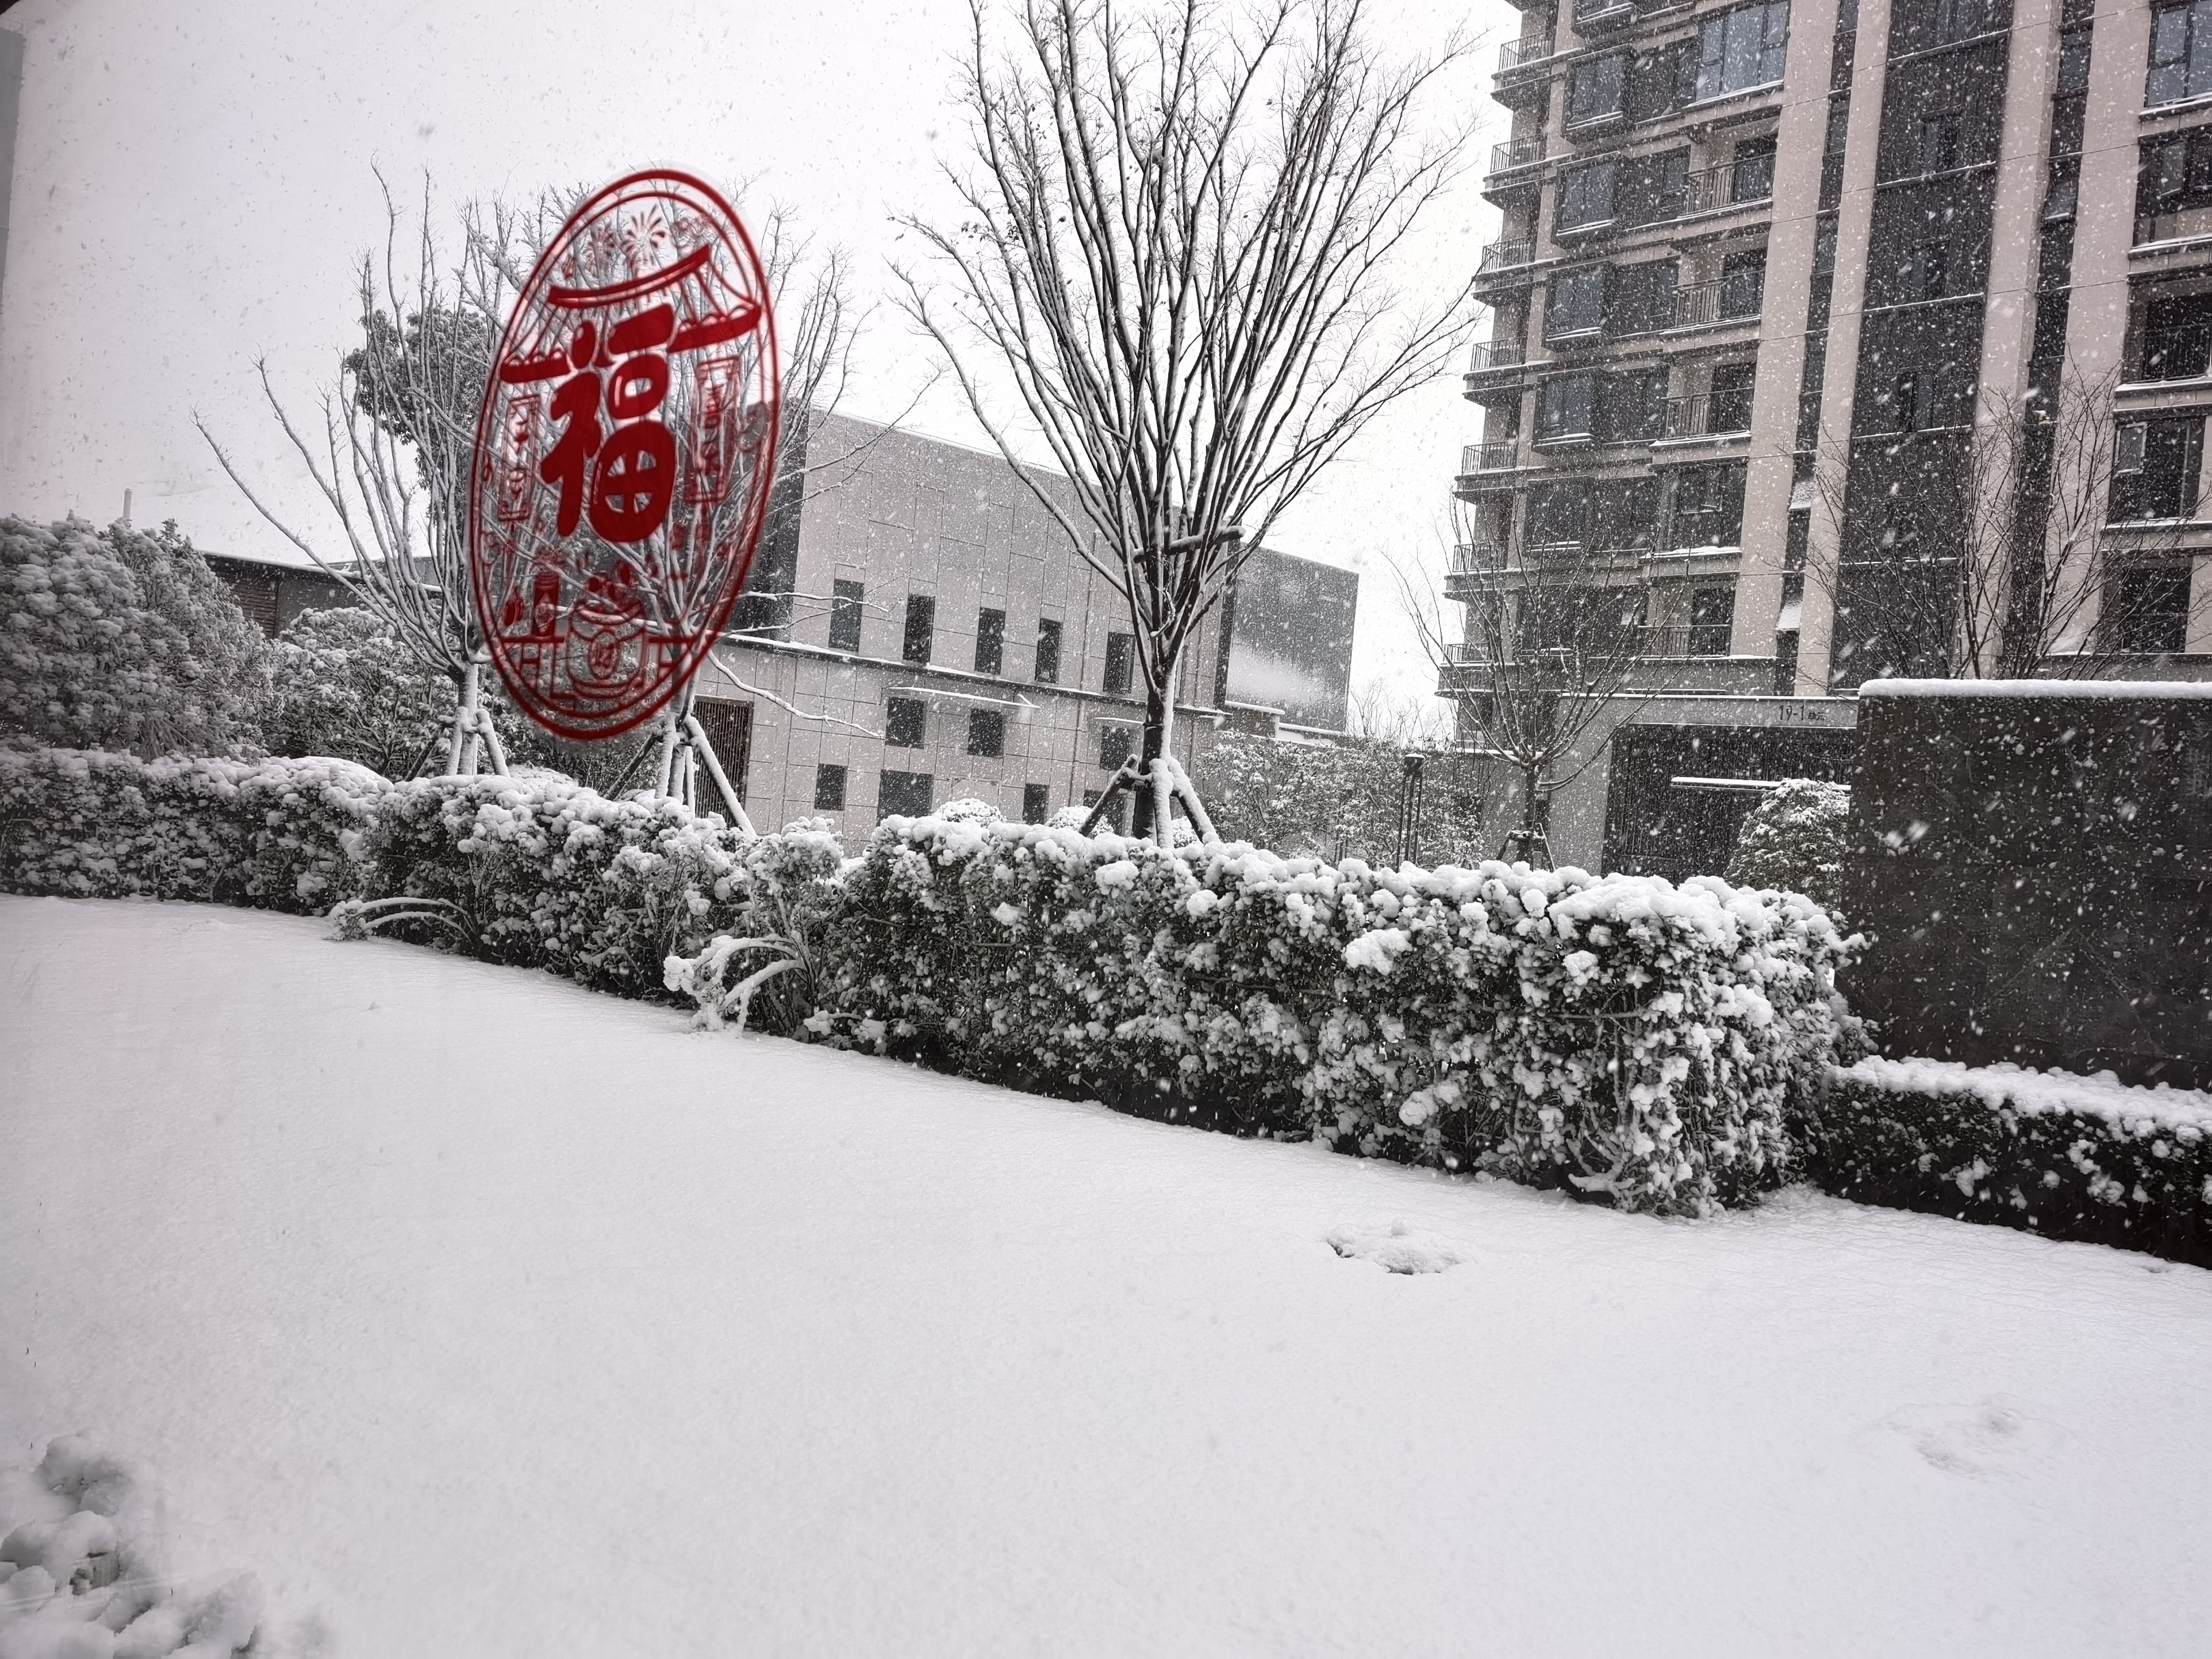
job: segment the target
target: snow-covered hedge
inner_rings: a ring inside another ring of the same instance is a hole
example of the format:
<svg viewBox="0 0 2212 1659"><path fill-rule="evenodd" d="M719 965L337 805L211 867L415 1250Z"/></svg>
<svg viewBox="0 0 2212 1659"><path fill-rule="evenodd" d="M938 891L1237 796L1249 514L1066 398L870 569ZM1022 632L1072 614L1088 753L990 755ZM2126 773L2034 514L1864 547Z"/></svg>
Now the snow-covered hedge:
<svg viewBox="0 0 2212 1659"><path fill-rule="evenodd" d="M1851 793L1846 785L1807 779L1784 779L1766 793L1745 820L1725 875L1731 884L1802 892L1835 916L1841 907Z"/></svg>
<svg viewBox="0 0 2212 1659"><path fill-rule="evenodd" d="M391 786L384 778L349 762L328 759L138 758L125 752L0 748L0 889L21 893L200 900L314 914L360 890L368 873L362 860L363 835Z"/></svg>
<svg viewBox="0 0 2212 1659"><path fill-rule="evenodd" d="M555 774L428 780L392 787L366 839L374 892L450 904L477 953L489 960L551 969L588 986L635 997L663 998L666 957L701 951L714 933L751 927L754 899L775 900L810 916L827 902L826 884L843 861L836 839L821 825L799 826L778 836L749 838L667 800L610 799Z"/></svg>
<svg viewBox="0 0 2212 1659"><path fill-rule="evenodd" d="M2212 1267L2212 1096L2198 1091L2124 1086L2104 1073L2094 1079L2002 1066L1972 1067L1953 1062L1869 1058L1832 1072L1811 1141L1811 1170L1821 1187L1845 1198L2139 1250Z"/></svg>
<svg viewBox="0 0 2212 1659"><path fill-rule="evenodd" d="M817 946L816 1036L1034 1090L1258 1132L1320 1135L1348 1150L1570 1188L1640 1210L1698 1212L1778 1183L1790 1162L1785 1124L1829 1060L1838 1014L1832 979L1844 947L1823 913L1796 896L1740 890L1708 878L1686 884L1502 866L1395 872L1278 857L1243 846L1164 854L1146 843L1043 827L935 818L885 820L846 876L842 904Z"/></svg>

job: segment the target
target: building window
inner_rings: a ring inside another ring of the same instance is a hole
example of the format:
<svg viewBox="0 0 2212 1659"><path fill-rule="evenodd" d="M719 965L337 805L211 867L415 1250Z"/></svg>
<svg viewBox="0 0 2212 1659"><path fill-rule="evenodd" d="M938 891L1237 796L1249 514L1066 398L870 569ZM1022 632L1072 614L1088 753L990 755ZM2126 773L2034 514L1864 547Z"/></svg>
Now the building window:
<svg viewBox="0 0 2212 1659"><path fill-rule="evenodd" d="M813 805L817 811L842 811L846 805L847 770L845 766L824 763L817 766Z"/></svg>
<svg viewBox="0 0 2212 1659"><path fill-rule="evenodd" d="M1735 546L1741 540L1745 466L1741 461L1678 468L1674 474L1671 544L1675 547Z"/></svg>
<svg viewBox="0 0 2212 1659"><path fill-rule="evenodd" d="M857 653L861 649L861 629L865 589L860 581L835 580L830 615L830 647L834 650Z"/></svg>
<svg viewBox="0 0 2212 1659"><path fill-rule="evenodd" d="M1029 784L1024 786L1023 801L1023 823L1034 824L1045 824L1050 815L1049 787L1042 784Z"/></svg>
<svg viewBox="0 0 2212 1659"><path fill-rule="evenodd" d="M2193 519L2197 514L2204 422L2201 415L2184 417L2123 422L2116 428L2111 516L2115 522Z"/></svg>
<svg viewBox="0 0 2212 1659"><path fill-rule="evenodd" d="M917 817L927 815L931 809L933 790L933 775L885 770L880 775L878 808L878 820L892 816Z"/></svg>
<svg viewBox="0 0 2212 1659"><path fill-rule="evenodd" d="M2161 4L2154 10L2145 102L2151 106L2160 106L2212 94L2212 0L2181 0L2181 3Z"/></svg>
<svg viewBox="0 0 2212 1659"><path fill-rule="evenodd" d="M1121 723L1103 723L1099 727L1099 767L1110 772L1120 769L1133 753L1135 726Z"/></svg>
<svg viewBox="0 0 2212 1659"><path fill-rule="evenodd" d="M1109 633L1107 637L1103 688L1108 693L1126 694L1131 690L1133 678L1133 635L1127 633Z"/></svg>
<svg viewBox="0 0 2212 1659"><path fill-rule="evenodd" d="M884 742L890 746L919 748L924 745L926 726L926 707L921 699L894 696L888 700Z"/></svg>
<svg viewBox="0 0 2212 1659"><path fill-rule="evenodd" d="M908 598L902 647L902 659L908 663L926 665L932 659L934 624L934 599L927 595L914 594Z"/></svg>
<svg viewBox="0 0 2212 1659"><path fill-rule="evenodd" d="M1723 261L1717 312L1721 319L1741 319L1759 316L1762 307L1767 252L1763 248L1728 255Z"/></svg>
<svg viewBox="0 0 2212 1659"><path fill-rule="evenodd" d="M1920 117L1913 128L1912 167L1917 173L1929 173L1948 170L1959 164L1960 121L1956 112Z"/></svg>
<svg viewBox="0 0 2212 1659"><path fill-rule="evenodd" d="M1693 657L1727 656L1730 652L1734 598L1733 586L1714 586L1697 588L1691 593L1687 654Z"/></svg>
<svg viewBox="0 0 2212 1659"><path fill-rule="evenodd" d="M1595 335L1601 331L1605 322L1608 268L1600 265L1555 275L1548 284L1545 319L1545 336L1547 343L1577 335Z"/></svg>
<svg viewBox="0 0 2212 1659"><path fill-rule="evenodd" d="M1006 613L1003 610L986 608L979 611L974 664L975 672L995 676L1002 672Z"/></svg>
<svg viewBox="0 0 2212 1659"><path fill-rule="evenodd" d="M1590 535L1594 507L1593 485L1586 480L1574 479L1539 484L1530 489L1527 529L1528 544L1533 548L1582 545Z"/></svg>
<svg viewBox="0 0 2212 1659"><path fill-rule="evenodd" d="M1570 126L1622 117L1628 55L1621 51L1579 60L1570 70L1567 83L1565 121Z"/></svg>
<svg viewBox="0 0 2212 1659"><path fill-rule="evenodd" d="M1689 153L1686 149L1640 158L1628 163L1620 187L1617 210L1620 217L1632 226L1641 226L1679 219L1685 209L1687 188Z"/></svg>
<svg viewBox="0 0 2212 1659"><path fill-rule="evenodd" d="M1562 173L1554 214L1554 234L1610 223L1614 216L1615 163L1608 161L1575 168Z"/></svg>
<svg viewBox="0 0 2212 1659"><path fill-rule="evenodd" d="M1773 191L1777 139L1770 137L1741 141L1735 148L1731 162L1730 199L1736 204L1771 199Z"/></svg>
<svg viewBox="0 0 2212 1659"><path fill-rule="evenodd" d="M2191 574L2186 564L2120 572L2110 580L2105 597L2102 629L2109 649L2118 652L2152 654L2179 653L2186 649Z"/></svg>
<svg viewBox="0 0 2212 1659"><path fill-rule="evenodd" d="M1650 262L1620 268L1607 285L1607 330L1616 336L1630 336L1674 327L1679 265L1673 260Z"/></svg>
<svg viewBox="0 0 2212 1659"><path fill-rule="evenodd" d="M1889 417L1887 425L1875 428L1907 434L1929 429L1937 425L1936 402L1938 383L1936 373L1931 369L1903 371L1893 377L1887 391L1878 395L1878 402L1886 407Z"/></svg>
<svg viewBox="0 0 2212 1659"><path fill-rule="evenodd" d="M1125 792L1115 796L1105 816L1105 822L1117 834L1127 834L1128 819L1129 795ZM1096 808L1103 797L1103 790L1086 790L1084 793L1084 805L1086 811Z"/></svg>
<svg viewBox="0 0 2212 1659"><path fill-rule="evenodd" d="M1786 0L1769 0L1769 3L1744 6L1705 21L1700 33L1695 95L1699 101L1779 82L1783 78L1789 11Z"/></svg>
<svg viewBox="0 0 2212 1659"><path fill-rule="evenodd" d="M1006 718L999 710L973 709L969 714L967 753L971 756L997 757L1004 755Z"/></svg>
<svg viewBox="0 0 2212 1659"><path fill-rule="evenodd" d="M1712 372L1706 431L1712 433L1735 433L1750 430L1756 367L1753 362L1717 364Z"/></svg>
<svg viewBox="0 0 2212 1659"><path fill-rule="evenodd" d="M1060 677L1062 625L1059 620L1040 619L1036 646L1034 680L1045 684L1057 684Z"/></svg>
<svg viewBox="0 0 2212 1659"><path fill-rule="evenodd" d="M1595 376L1586 374L1554 377L1543 382L1540 388L1536 435L1540 441L1589 438L1593 432Z"/></svg>
<svg viewBox="0 0 2212 1659"><path fill-rule="evenodd" d="M2195 379L2212 372L2212 294L2153 297L2144 309L2142 340L2140 378L2151 380Z"/></svg>
<svg viewBox="0 0 2212 1659"><path fill-rule="evenodd" d="M1939 238L1915 243L1909 251L1902 272L1905 280L1904 298L1908 301L1932 301L1944 297L1949 291L1949 246L1947 240Z"/></svg>
<svg viewBox="0 0 2212 1659"><path fill-rule="evenodd" d="M742 800L746 793L752 730L753 704L702 696L696 700L693 710L734 793Z"/></svg>
<svg viewBox="0 0 2212 1659"><path fill-rule="evenodd" d="M1608 551L1647 551L1655 545L1659 509L1659 479L1648 476L1609 482L1600 488L1597 497L1596 541L1600 549Z"/></svg>
<svg viewBox="0 0 2212 1659"><path fill-rule="evenodd" d="M1936 44L1945 44L1966 39L1984 31L1983 0L1936 0L1933 20Z"/></svg>
<svg viewBox="0 0 2212 1659"><path fill-rule="evenodd" d="M1601 384L1600 437L1614 441L1641 441L1663 437L1669 381L1668 370L1662 368L1607 376Z"/></svg>

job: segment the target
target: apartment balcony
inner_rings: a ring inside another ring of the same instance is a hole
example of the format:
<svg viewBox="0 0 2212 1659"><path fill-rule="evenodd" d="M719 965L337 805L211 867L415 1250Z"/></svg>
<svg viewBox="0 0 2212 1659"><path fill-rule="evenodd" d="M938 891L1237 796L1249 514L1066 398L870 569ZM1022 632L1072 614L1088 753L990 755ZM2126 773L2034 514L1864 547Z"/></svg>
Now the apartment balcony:
<svg viewBox="0 0 2212 1659"><path fill-rule="evenodd" d="M1490 170L1481 186L1485 198L1495 202L1511 193L1536 190L1541 184L1540 167L1547 153L1544 136L1537 134L1498 144L1493 148Z"/></svg>
<svg viewBox="0 0 2212 1659"><path fill-rule="evenodd" d="M1623 26L1635 20L1638 14L1638 8L1633 0L1574 0L1572 9L1573 25L1578 34L1601 32Z"/></svg>
<svg viewBox="0 0 2212 1659"><path fill-rule="evenodd" d="M1750 387L1668 398L1667 402L1665 430L1667 441L1683 442L1708 438L1726 439L1748 436L1753 395Z"/></svg>
<svg viewBox="0 0 2212 1659"><path fill-rule="evenodd" d="M1458 544L1452 548L1446 564L1443 593L1447 599L1463 600L1486 588L1494 588L1506 569L1509 551L1503 542L1478 541Z"/></svg>
<svg viewBox="0 0 2212 1659"><path fill-rule="evenodd" d="M1554 41L1549 38L1531 37L1504 43L1499 48L1497 75L1503 77L1547 61L1558 53Z"/></svg>
<svg viewBox="0 0 2212 1659"><path fill-rule="evenodd" d="M1739 276L1719 278L1679 287L1674 293L1674 329L1721 326L1730 324L1757 324L1763 308L1763 282Z"/></svg>
<svg viewBox="0 0 2212 1659"><path fill-rule="evenodd" d="M1479 256L1477 276L1486 276L1514 270L1531 264L1534 258L1534 242L1528 239L1499 240L1485 246Z"/></svg>
<svg viewBox="0 0 2212 1659"><path fill-rule="evenodd" d="M1526 362L1526 349L1522 343L1510 339L1478 343L1471 349L1468 370L1463 377L1464 394L1470 401L1488 404L1519 398L1522 386L1521 370Z"/></svg>
<svg viewBox="0 0 2212 1659"><path fill-rule="evenodd" d="M1710 212L1734 206L1771 202L1773 195L1774 157L1771 153L1743 159L1687 174L1677 218Z"/></svg>
<svg viewBox="0 0 2212 1659"><path fill-rule="evenodd" d="M1455 480L1455 493L1463 498L1510 490L1519 472L1516 463L1516 445L1510 441L1498 443L1470 445L1463 448L1460 471Z"/></svg>
<svg viewBox="0 0 2212 1659"><path fill-rule="evenodd" d="M1551 67L1559 55L1554 43L1549 39L1524 39L1501 46L1498 68L1492 84L1492 98L1509 107L1533 106L1544 100L1550 81Z"/></svg>

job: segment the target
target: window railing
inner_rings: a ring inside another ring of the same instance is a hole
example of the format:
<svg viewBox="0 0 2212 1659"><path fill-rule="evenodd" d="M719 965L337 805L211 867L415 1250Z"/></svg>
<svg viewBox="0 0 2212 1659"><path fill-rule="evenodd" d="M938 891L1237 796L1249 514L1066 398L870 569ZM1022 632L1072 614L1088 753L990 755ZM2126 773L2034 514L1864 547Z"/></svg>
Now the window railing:
<svg viewBox="0 0 2212 1659"><path fill-rule="evenodd" d="M1679 328L1713 325L1723 322L1756 319L1762 313L1763 283L1740 277L1724 277L1676 288L1673 326Z"/></svg>
<svg viewBox="0 0 2212 1659"><path fill-rule="evenodd" d="M1447 664L1463 665L1487 665L1491 660L1487 645L1482 641L1454 641L1444 644L1444 659Z"/></svg>
<svg viewBox="0 0 2212 1659"><path fill-rule="evenodd" d="M1457 578L1500 573L1506 567L1507 550L1503 543L1486 541L1456 544L1451 550L1447 568L1448 574Z"/></svg>
<svg viewBox="0 0 2212 1659"><path fill-rule="evenodd" d="M1749 431L1753 395L1750 386L1669 398L1667 404L1666 433L1669 438L1737 434Z"/></svg>
<svg viewBox="0 0 2212 1659"><path fill-rule="evenodd" d="M1545 159L1546 140L1540 133L1504 142L1494 146L1491 160L1491 173L1495 174L1534 165Z"/></svg>
<svg viewBox="0 0 2212 1659"><path fill-rule="evenodd" d="M1534 243L1529 240L1500 240L1486 246L1481 252L1478 264L1478 275L1488 274L1531 264L1534 254Z"/></svg>
<svg viewBox="0 0 2212 1659"><path fill-rule="evenodd" d="M1519 368L1526 363L1526 349L1522 342L1510 340L1492 340L1477 343L1471 348L1468 373L1475 374Z"/></svg>
<svg viewBox="0 0 2212 1659"><path fill-rule="evenodd" d="M1516 445L1511 441L1466 445L1462 451L1461 473L1470 474L1512 469L1516 464Z"/></svg>
<svg viewBox="0 0 2212 1659"><path fill-rule="evenodd" d="M1731 627L1729 623L1688 623L1645 624L1639 629L1641 653L1645 656L1663 659L1686 659L1725 657L1731 653Z"/></svg>

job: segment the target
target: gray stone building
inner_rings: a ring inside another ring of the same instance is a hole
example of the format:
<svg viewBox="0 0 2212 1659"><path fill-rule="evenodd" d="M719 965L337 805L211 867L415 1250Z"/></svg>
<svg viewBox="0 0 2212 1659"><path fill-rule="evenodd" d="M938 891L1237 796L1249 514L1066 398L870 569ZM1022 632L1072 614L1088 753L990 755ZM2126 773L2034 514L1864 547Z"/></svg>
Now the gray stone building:
<svg viewBox="0 0 2212 1659"><path fill-rule="evenodd" d="M1139 736L1144 707L1125 602L1078 554L1060 528L1000 456L833 415L816 417L808 432L804 487L780 496L727 635L700 678L700 714L753 819L763 829L818 814L855 837L886 812L918 812L962 797L982 798L1010 817L1040 821L1064 807L1093 803ZM1279 723L1341 726L1357 577L1263 550L1246 587L1273 594L1303 571L1311 588L1334 595L1340 623L1293 642L1310 658L1292 678L1305 699L1296 712L1238 696L1241 684L1275 684L1235 639L1275 618L1276 605L1248 603L1241 626L1232 602L1219 625L1203 628L1183 667L1176 749L1194 770L1224 722L1273 730ZM1047 491L1066 488L1056 474L1032 474Z"/></svg>
<svg viewBox="0 0 2212 1659"><path fill-rule="evenodd" d="M1681 875L1727 844L1750 794L1675 789L1673 776L1838 775L1863 680L1922 672L1957 645L1958 523L1973 507L1970 446L1978 409L2057 396L2063 375L2106 388L2114 480L2094 540L2121 550L2084 622L2118 674L2194 679L2212 673L2212 533L2200 471L2205 418L2212 413L2212 0L1525 0L1522 38L1503 48L1493 89L1512 118L1485 185L1504 224L1479 267L1495 321L1465 380L1484 421L1454 483L1472 529L1453 556L1446 595L1477 604L1512 593L1563 548L1637 594L1651 701L1626 697L1583 745L1608 748L1553 799L1553 848L1563 860ZM1440 690L1478 698L1493 667L1469 659L1446 666ZM2126 638L2094 632L2125 599Z"/></svg>

